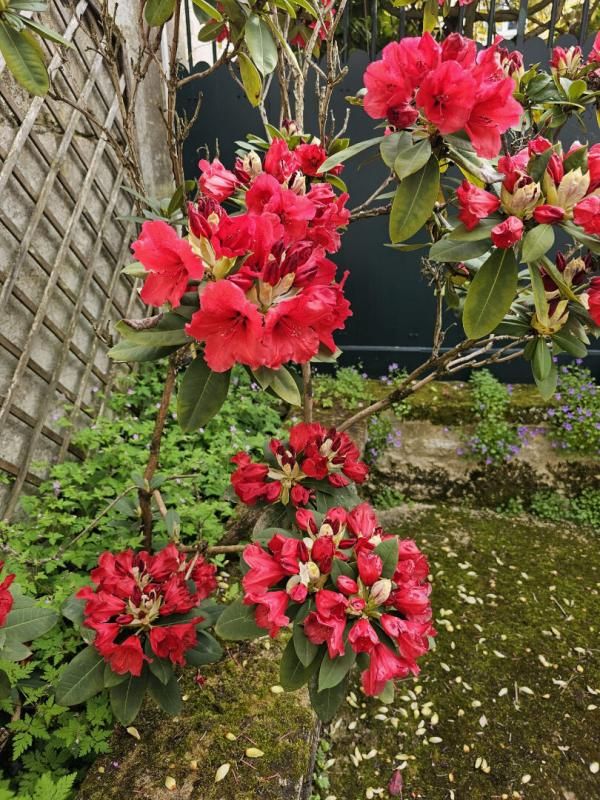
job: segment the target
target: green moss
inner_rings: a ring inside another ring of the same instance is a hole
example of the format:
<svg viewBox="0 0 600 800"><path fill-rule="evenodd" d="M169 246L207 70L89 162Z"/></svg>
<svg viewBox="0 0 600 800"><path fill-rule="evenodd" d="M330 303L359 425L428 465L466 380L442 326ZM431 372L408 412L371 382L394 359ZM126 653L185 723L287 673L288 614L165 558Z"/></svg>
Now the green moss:
<svg viewBox="0 0 600 800"><path fill-rule="evenodd" d="M79 795L79 800L124 800L131 797L141 800L162 800L163 796L194 800L279 800L296 797L294 789L304 778L310 760L315 728L314 715L304 701L302 693L274 694L270 688L278 683L278 659L264 649L264 642L233 647L222 662L202 669L205 682L201 689L196 686L192 674L186 674L183 680L189 697L180 716L169 718L149 703L135 723L140 735L139 742L120 728L114 733L112 754L98 761L88 775ZM214 784L216 770L225 762L232 766L224 781ZM246 748L257 748L265 753L261 758L246 758ZM165 787L165 779L170 776L176 780L177 789L170 793ZM279 654L279 645L266 644ZM225 737L228 733L237 737L234 742Z"/></svg>
<svg viewBox="0 0 600 800"><path fill-rule="evenodd" d="M599 656L600 568L597 557L598 538L562 523L558 527L524 517L509 519L493 513L431 507L409 509L397 525L397 533L414 536L429 556L433 578L432 601L438 634L435 650L422 661L422 676L399 684L394 703L382 708L377 700L366 700L355 688L358 710L345 705L341 722L333 730L328 792L340 800L364 798L368 787L385 790L393 770L403 764L404 798L482 800L509 798L541 800L600 797L600 775L591 773L589 765L600 760L600 660ZM375 748L376 755L354 765L349 756L357 748L363 755ZM484 772L478 759L485 759L490 771ZM417 736L421 720L424 733Z"/></svg>

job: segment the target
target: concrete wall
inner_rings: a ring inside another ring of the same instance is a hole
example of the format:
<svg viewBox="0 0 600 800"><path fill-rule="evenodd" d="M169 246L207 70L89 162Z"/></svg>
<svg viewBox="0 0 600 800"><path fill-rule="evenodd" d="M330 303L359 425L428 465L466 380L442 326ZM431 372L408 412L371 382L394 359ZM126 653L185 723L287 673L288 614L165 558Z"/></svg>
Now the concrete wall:
<svg viewBox="0 0 600 800"><path fill-rule="evenodd" d="M117 100L112 82L90 36L91 25L101 34L98 15L88 0L68 4L54 0L47 23L73 41L73 48L59 51L53 45L44 44L52 79L52 91L75 105L47 98L31 98L17 86L0 58L0 514L9 519L17 507L19 494L36 486L50 463L80 454L72 444L70 434L59 422L66 415L79 424L89 423L98 409L97 397L110 389L114 371L107 355L115 320L142 313L142 306L132 281L120 275L120 268L130 260L129 246L136 234L135 225L118 218L132 213L132 197L122 190L126 176L105 139L99 139L82 111L92 111L118 139L122 139ZM139 134L145 150L144 169L148 192L158 195L168 192L170 176L159 109L161 94L156 78L140 97ZM126 28L127 46L135 46L139 30L137 2L127 2L119 13L119 24Z"/></svg>

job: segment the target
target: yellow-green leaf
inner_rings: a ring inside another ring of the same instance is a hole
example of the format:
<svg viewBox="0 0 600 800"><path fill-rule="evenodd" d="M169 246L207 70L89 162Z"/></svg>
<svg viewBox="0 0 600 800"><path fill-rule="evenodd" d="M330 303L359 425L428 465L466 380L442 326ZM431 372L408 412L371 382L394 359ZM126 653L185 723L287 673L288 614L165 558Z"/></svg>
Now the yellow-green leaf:
<svg viewBox="0 0 600 800"><path fill-rule="evenodd" d="M173 14L175 9L175 0L148 0L145 6L144 13L146 21L150 26L160 26L167 22Z"/></svg>
<svg viewBox="0 0 600 800"><path fill-rule="evenodd" d="M6 62L7 67L17 82L32 95L42 96L47 93L49 86L49 78L40 47L33 36L27 31L16 31L0 19L0 51Z"/></svg>
<svg viewBox="0 0 600 800"><path fill-rule="evenodd" d="M254 64L248 56L241 51L238 55L238 60L242 82L248 99L252 106L256 107L259 104L262 91L262 80L259 72Z"/></svg>

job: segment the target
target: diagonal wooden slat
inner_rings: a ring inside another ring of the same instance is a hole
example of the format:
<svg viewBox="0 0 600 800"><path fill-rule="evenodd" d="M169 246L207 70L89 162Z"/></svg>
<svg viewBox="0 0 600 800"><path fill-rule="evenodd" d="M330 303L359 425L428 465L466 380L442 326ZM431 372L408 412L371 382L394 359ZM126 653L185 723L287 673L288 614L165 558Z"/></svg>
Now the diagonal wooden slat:
<svg viewBox="0 0 600 800"><path fill-rule="evenodd" d="M94 261L90 260L80 288L78 298L71 312L69 324L64 335L64 342L58 359L52 371L52 377L38 413L38 419L32 433L25 455L21 460L20 471L12 487L10 496L3 516L8 522L17 507L19 495L29 469L46 416L69 351L69 345L80 319L80 313L93 273ZM65 236L57 253L50 276L26 341L23 355L30 352L34 339L42 324L42 315L50 300L61 265L68 251L70 240L73 236L94 181L95 174L101 163L107 140L103 135L98 141L77 203L66 227ZM4 403L0 411L0 430L4 426L10 406L26 368L26 362L22 356L17 366L8 389ZM105 121L105 126L110 129L118 108L118 99L115 97Z"/></svg>

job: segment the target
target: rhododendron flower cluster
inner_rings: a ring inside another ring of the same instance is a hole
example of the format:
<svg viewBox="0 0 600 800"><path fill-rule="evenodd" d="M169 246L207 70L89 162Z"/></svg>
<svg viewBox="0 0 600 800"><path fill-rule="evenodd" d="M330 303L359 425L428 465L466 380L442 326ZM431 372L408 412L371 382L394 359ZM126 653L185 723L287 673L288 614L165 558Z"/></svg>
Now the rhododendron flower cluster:
<svg viewBox="0 0 600 800"><path fill-rule="evenodd" d="M498 155L501 145L501 134L519 123L523 108L514 98L515 83L510 75L514 69L514 61L497 43L478 52L475 42L458 34L452 34L439 44L428 32L420 37L407 37L384 47L381 60L369 64L363 79L368 92L363 100L366 112L375 119L386 118L393 128L402 129L421 126L431 133L450 134L465 130L478 155L490 158Z"/></svg>
<svg viewBox="0 0 600 800"><path fill-rule="evenodd" d="M15 578L15 574L9 574L5 576L0 584L0 627L4 625L9 614L13 606L14 600L10 588ZM2 572L4 568L4 561L0 561L0 572Z"/></svg>
<svg viewBox="0 0 600 800"><path fill-rule="evenodd" d="M457 191L459 218L468 230L472 230L482 221L499 210L509 216L492 229L491 236L494 245L503 248L511 247L522 238L526 225L545 224L553 225L571 220L588 234L600 234L600 144L594 145L588 150L577 142L563 155L559 145L555 145L539 135L513 156L507 155L499 158L498 169L503 176L499 196L474 185L465 180ZM537 180L531 175L539 158L543 158L546 164L542 175Z"/></svg>
<svg viewBox="0 0 600 800"><path fill-rule="evenodd" d="M336 195L330 183L313 179L328 155L319 142L303 141L292 151L284 138L274 138L262 161L255 152L238 159L232 172L219 161L200 160L199 199L188 207L189 238L182 240L168 224L160 220L145 222L132 250L148 272L141 295L147 303L177 307L186 291L197 291L199 308L185 328L189 336L204 343L204 359L215 372L225 372L238 362L254 369L262 367L277 369L287 362L303 363L314 357L322 346L332 353L336 350L332 332L342 328L351 311L342 291L346 276L338 284L335 265L327 256L340 248L340 230L348 224L347 194ZM221 204L233 196L246 208L243 213L230 214Z"/></svg>
<svg viewBox="0 0 600 800"><path fill-rule="evenodd" d="M300 423L290 429L289 441L284 443L274 438L269 443L271 463L254 463L246 452L242 451L232 458L237 467L231 478L232 486L242 502L252 506L258 502L290 504L297 506L307 506L314 494L315 482L322 482L326 485L338 488L346 486L352 482L363 483L369 473L366 464L360 460L359 450L347 434L338 432L333 428L328 429L319 423Z"/></svg>
<svg viewBox="0 0 600 800"><path fill-rule="evenodd" d="M558 78L566 78L570 80L580 79L589 73L600 76L600 33L597 33L591 51L586 62L581 46L576 45L565 48L559 46L553 47L550 64L553 74Z"/></svg>
<svg viewBox="0 0 600 800"><path fill-rule="evenodd" d="M367 695L379 695L391 680L419 674L417 659L429 650L429 638L435 634L431 621L429 570L427 560L413 540L402 540L383 531L372 508L364 502L350 511L332 507L323 517L305 509L299 509L295 518L300 535L277 531L264 546L256 543L246 546L242 557L248 568L243 578L244 604L253 608L256 624L273 637L293 620L302 630L294 633L294 640L304 637L319 648L319 657L325 662L333 661L350 653L363 655L362 687Z"/></svg>
<svg viewBox="0 0 600 800"><path fill-rule="evenodd" d="M145 662L150 663L154 658L165 659L176 665L185 665L186 652L196 646L197 636L196 626L203 621L202 612L194 613L200 603L216 589L215 568L198 555L190 560L173 544L169 545L154 555L145 552L135 553L129 549L116 555L106 551L99 558L98 567L91 571L91 579L95 585L82 588L76 596L84 601L84 625L96 632L93 645L115 674L140 676Z"/></svg>

